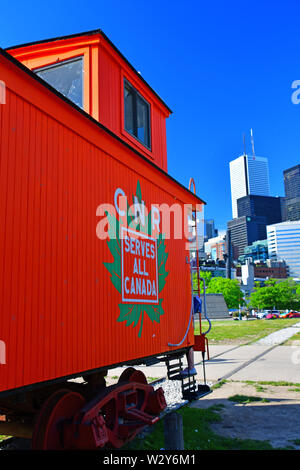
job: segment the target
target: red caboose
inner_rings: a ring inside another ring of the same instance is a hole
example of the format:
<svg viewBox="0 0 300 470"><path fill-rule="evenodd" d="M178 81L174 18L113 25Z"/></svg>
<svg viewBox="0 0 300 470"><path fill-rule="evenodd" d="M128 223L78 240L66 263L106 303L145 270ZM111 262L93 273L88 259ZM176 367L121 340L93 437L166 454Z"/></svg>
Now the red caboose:
<svg viewBox="0 0 300 470"><path fill-rule="evenodd" d="M195 343L191 325L192 299L188 243L188 214L202 208L203 201L167 174L166 132L165 120L171 112L167 106L101 31L87 33L0 50L0 80L3 85L0 109L0 296L0 412L7 417L0 425L0 434L33 435L33 448L53 449L64 448L95 448L107 445L118 447L131 438L146 424L154 423L165 406L163 391L149 386L143 374L130 367L121 377L117 386L106 387L104 378L108 369L121 365L133 365L180 357ZM63 440L57 430L57 422L63 422ZM69 380L84 376L82 383Z"/></svg>

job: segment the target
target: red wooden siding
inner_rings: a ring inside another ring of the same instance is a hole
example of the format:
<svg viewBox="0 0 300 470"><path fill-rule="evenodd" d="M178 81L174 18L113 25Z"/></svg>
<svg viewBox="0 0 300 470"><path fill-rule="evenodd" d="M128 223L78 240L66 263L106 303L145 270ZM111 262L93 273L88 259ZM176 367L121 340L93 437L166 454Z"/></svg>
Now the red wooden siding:
<svg viewBox="0 0 300 470"><path fill-rule="evenodd" d="M79 55L84 56L84 110L125 141L131 145L161 168L167 171L166 129L165 120L170 114L168 110L139 76L116 51L103 35L99 33L52 41L8 50L10 54L32 70L40 67L57 63ZM151 150L149 150L124 130L123 91L123 80L125 76L148 102L151 108Z"/></svg>
<svg viewBox="0 0 300 470"><path fill-rule="evenodd" d="M0 76L6 84L6 104L0 106L0 340L5 341L7 349L7 364L0 364L0 391L83 372L96 368L169 351L168 342L176 343L182 339L188 324L191 301L190 277L184 240L166 240L166 248L169 255L166 265L168 275L166 284L160 295L164 311L159 323L152 322L145 316L142 336L138 337L139 325L127 327L125 322L117 322L121 297L111 281L109 273L103 263L113 261L107 243L96 236L96 226L100 219L96 215L97 206L104 202L113 203L115 189L120 186L131 199L140 181L143 199L147 206L156 203L200 203L198 199L166 175L61 99L0 53ZM193 335L191 330L181 347L191 344Z"/></svg>

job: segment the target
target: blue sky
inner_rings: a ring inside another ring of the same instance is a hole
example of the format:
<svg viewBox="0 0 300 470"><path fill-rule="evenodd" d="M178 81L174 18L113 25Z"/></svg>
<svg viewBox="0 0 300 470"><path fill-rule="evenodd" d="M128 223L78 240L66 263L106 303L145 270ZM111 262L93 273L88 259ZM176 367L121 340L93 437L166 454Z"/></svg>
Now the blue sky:
<svg viewBox="0 0 300 470"><path fill-rule="evenodd" d="M0 46L4 48L13 45L100 28L111 40L158 93L174 112L167 122L168 159L169 173L184 185L188 186L189 178L194 177L198 195L207 202L206 217L215 219L218 229L224 229L231 216L229 161L243 153L243 134L246 134L247 151L251 153L250 128L253 128L256 155L269 157L271 195L284 195L282 170L300 163L300 106L292 103L292 82L300 79L300 1L265 1L180 1L146 0L87 1L13 1L1 5L0 28Z"/></svg>

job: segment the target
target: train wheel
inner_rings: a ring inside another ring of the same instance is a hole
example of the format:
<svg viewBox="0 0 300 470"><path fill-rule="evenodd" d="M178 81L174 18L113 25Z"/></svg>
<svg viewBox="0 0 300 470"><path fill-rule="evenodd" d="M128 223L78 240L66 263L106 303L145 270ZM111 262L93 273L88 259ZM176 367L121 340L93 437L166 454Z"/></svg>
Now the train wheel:
<svg viewBox="0 0 300 470"><path fill-rule="evenodd" d="M85 403L84 398L78 393L65 389L63 390L59 390L49 397L42 407L35 425L32 441L32 448L36 450L60 450L64 449L64 444L62 438L62 422L73 417L76 412L80 410Z"/></svg>
<svg viewBox="0 0 300 470"><path fill-rule="evenodd" d="M123 371L119 379L118 383L125 382L134 382L141 383L146 385L148 384L147 379L143 372L139 370L137 370L131 367L129 367Z"/></svg>

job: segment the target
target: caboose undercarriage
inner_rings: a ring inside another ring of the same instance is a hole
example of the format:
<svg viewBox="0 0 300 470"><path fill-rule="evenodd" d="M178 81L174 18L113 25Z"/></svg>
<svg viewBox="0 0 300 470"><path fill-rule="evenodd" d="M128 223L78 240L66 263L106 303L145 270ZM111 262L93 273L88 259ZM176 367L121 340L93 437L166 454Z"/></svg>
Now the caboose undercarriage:
<svg viewBox="0 0 300 470"><path fill-rule="evenodd" d="M23 438L31 440L31 448L37 450L87 449L112 448L119 448L132 439L147 425L153 425L159 420L159 416L167 406L163 390L160 386L156 391L153 386L147 383L147 379L143 372L132 367L138 363L134 360L122 373L115 385L107 386L105 379L107 369L101 369L71 378L66 378L47 383L12 391L0 396L0 412L3 416L0 422L0 434ZM150 365L161 362L165 362L167 367L167 375L170 380L181 380L183 398L190 400L209 393L210 389L206 384L199 386L191 375L184 379L179 376L182 369L182 358L188 349L184 348L178 351L173 351L158 357L151 357L139 360L138 365L143 364Z"/></svg>

